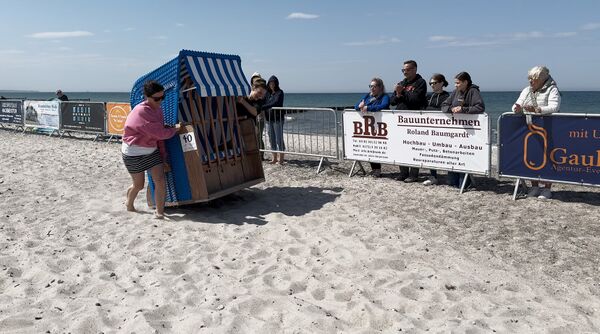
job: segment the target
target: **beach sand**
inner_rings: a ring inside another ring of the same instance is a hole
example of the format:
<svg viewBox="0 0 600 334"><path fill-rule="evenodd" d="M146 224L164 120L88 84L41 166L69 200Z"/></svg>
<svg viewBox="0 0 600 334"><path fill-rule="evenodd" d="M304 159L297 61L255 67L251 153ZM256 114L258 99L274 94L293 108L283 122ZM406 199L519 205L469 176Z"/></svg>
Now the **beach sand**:
<svg viewBox="0 0 600 334"><path fill-rule="evenodd" d="M292 156L285 166L265 164L266 182L207 204L167 209L167 220L155 220L141 193L136 203L138 214L125 211L125 190L131 181L120 159L119 144L95 143L88 139L65 139L0 130L0 315L0 333L419 333L600 333L600 193L598 189L556 184L554 200L524 199L512 202L513 182L478 177L477 190L460 195L451 187L401 183L393 179L398 169L385 165L383 178L347 176L351 163L341 162L315 176L317 162Z"/></svg>

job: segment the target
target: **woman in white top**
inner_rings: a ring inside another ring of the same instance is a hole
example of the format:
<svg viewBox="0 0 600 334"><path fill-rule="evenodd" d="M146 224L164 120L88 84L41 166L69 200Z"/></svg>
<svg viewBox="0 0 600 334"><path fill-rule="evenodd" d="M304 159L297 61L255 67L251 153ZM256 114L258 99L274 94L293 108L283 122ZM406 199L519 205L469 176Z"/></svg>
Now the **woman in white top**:
<svg viewBox="0 0 600 334"><path fill-rule="evenodd" d="M561 101L561 96L556 83L550 75L548 67L542 66L534 66L528 73L529 86L523 89L518 99L511 109L516 113L526 112L540 114L549 114L559 112ZM528 197L537 197L543 199L547 199L551 198L551 187L552 183L548 182L541 182L545 186L541 189L538 181L532 181L532 187L528 193Z"/></svg>

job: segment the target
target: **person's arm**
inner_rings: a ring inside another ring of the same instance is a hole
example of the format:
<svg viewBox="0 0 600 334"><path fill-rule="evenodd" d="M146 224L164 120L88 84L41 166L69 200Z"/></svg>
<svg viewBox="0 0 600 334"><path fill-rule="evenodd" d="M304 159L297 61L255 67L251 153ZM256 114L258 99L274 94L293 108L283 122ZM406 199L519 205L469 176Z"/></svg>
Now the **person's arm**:
<svg viewBox="0 0 600 334"><path fill-rule="evenodd" d="M139 131L145 135L154 138L158 140L164 140L168 139L172 137L176 134L177 130L176 128L172 128L166 127L161 123L154 120L150 120L144 119L143 121L143 125L139 127Z"/></svg>
<svg viewBox="0 0 600 334"><path fill-rule="evenodd" d="M263 110L270 109L270 108L283 106L283 101L284 97L283 95L283 91L280 90L270 95L267 99L265 103L262 107Z"/></svg>
<svg viewBox="0 0 600 334"><path fill-rule="evenodd" d="M258 115L258 112L256 108L249 103L242 97L243 98L238 98L238 103L240 103L248 113L255 117Z"/></svg>
<svg viewBox="0 0 600 334"><path fill-rule="evenodd" d="M561 98L560 93L557 87L553 85L550 89L550 90L548 98L548 105L539 107L540 109L540 113L543 114L549 114L554 113L559 111L561 102Z"/></svg>
<svg viewBox="0 0 600 334"><path fill-rule="evenodd" d="M447 113L451 113L451 110L452 102L456 93L456 91L455 89L450 95L443 103L442 101L441 110L441 111Z"/></svg>
<svg viewBox="0 0 600 334"><path fill-rule="evenodd" d="M397 94L396 90L395 92L394 90L390 99L390 105L397 105L403 102L404 102L404 96L401 94Z"/></svg>
<svg viewBox="0 0 600 334"><path fill-rule="evenodd" d="M365 101L369 95L370 94L367 94L359 101L355 104L354 109L358 111L360 111L365 102Z"/></svg>
<svg viewBox="0 0 600 334"><path fill-rule="evenodd" d="M513 103L512 110L513 112L517 113L521 112L529 89L527 86L520 94L514 105Z"/></svg>
<svg viewBox="0 0 600 334"><path fill-rule="evenodd" d="M427 83L421 78L412 85L413 89L411 90L405 90L403 95L405 100L407 104L411 106L416 105L421 105L421 108L425 106L426 102Z"/></svg>
<svg viewBox="0 0 600 334"><path fill-rule="evenodd" d="M479 113L483 113L485 110L485 106L482 98L479 91L480 90L472 88L474 89L470 89L470 102L468 106L462 106L462 108L461 112L464 113L475 114Z"/></svg>
<svg viewBox="0 0 600 334"><path fill-rule="evenodd" d="M367 106L367 111L378 111L386 109L390 108L389 107L389 97L387 94L383 94L382 98L380 99L375 103L371 104Z"/></svg>

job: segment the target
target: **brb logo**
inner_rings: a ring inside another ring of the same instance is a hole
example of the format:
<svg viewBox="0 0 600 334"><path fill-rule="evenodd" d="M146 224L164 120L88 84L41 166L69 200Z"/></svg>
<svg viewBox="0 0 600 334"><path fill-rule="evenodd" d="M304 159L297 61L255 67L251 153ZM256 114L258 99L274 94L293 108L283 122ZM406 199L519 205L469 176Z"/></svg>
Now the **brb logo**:
<svg viewBox="0 0 600 334"><path fill-rule="evenodd" d="M387 123L381 122L376 122L375 117L371 116L363 116L363 122L355 121L353 123L353 137L364 138L389 139L387 138L388 132L387 127Z"/></svg>

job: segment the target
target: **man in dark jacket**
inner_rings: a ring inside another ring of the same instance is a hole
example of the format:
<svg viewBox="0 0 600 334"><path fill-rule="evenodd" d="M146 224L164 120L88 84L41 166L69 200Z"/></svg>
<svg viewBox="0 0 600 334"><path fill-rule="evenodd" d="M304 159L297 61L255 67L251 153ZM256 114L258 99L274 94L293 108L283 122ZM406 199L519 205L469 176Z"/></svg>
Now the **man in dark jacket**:
<svg viewBox="0 0 600 334"><path fill-rule="evenodd" d="M396 105L396 110L422 110L427 104L426 93L427 95L427 83L417 72L417 63L413 60L408 60L403 63L402 71L405 77L403 80L396 85L390 101L390 105ZM418 179L419 169L400 166L400 175L398 179L407 182L416 182Z"/></svg>
<svg viewBox="0 0 600 334"><path fill-rule="evenodd" d="M69 100L67 96L68 95L66 95L62 92L63 91L59 89L59 90L56 91L56 95L59 100L62 101L67 101Z"/></svg>

